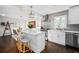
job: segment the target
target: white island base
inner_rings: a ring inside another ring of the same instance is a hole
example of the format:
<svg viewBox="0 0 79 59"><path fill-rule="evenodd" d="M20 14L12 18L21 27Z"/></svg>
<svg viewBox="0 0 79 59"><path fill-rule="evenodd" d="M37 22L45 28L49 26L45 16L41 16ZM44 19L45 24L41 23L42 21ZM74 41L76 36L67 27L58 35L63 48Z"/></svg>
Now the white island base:
<svg viewBox="0 0 79 59"><path fill-rule="evenodd" d="M42 52L45 48L45 33L40 31L41 32L33 32L35 33L29 32L24 32L26 36L27 39L29 39L29 46L32 51L36 53L38 53Z"/></svg>

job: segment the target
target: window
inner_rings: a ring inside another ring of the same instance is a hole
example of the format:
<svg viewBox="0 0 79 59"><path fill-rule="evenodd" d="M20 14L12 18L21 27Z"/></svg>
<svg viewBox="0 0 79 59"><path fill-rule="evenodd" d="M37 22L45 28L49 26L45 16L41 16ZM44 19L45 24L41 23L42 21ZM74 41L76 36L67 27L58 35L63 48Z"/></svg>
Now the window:
<svg viewBox="0 0 79 59"><path fill-rule="evenodd" d="M54 28L65 29L67 25L67 15L61 15L63 16L58 16L54 17Z"/></svg>

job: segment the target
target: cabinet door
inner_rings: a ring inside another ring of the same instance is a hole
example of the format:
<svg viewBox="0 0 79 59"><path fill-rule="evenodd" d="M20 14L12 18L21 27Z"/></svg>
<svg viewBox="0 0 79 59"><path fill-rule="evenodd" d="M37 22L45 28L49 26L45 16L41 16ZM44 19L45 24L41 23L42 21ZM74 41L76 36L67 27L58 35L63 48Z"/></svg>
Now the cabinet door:
<svg viewBox="0 0 79 59"><path fill-rule="evenodd" d="M58 36L59 34L58 38L58 42L63 45L65 45L65 32L61 31L59 31L59 32Z"/></svg>
<svg viewBox="0 0 79 59"><path fill-rule="evenodd" d="M54 30L48 30L48 40L52 42L57 42L57 32Z"/></svg>
<svg viewBox="0 0 79 59"><path fill-rule="evenodd" d="M69 16L68 21L69 19L69 24L79 24L79 6L75 6L69 9Z"/></svg>
<svg viewBox="0 0 79 59"><path fill-rule="evenodd" d="M65 32L60 31L56 30L51 30L49 31L48 32L48 40L52 42L60 44L65 45Z"/></svg>

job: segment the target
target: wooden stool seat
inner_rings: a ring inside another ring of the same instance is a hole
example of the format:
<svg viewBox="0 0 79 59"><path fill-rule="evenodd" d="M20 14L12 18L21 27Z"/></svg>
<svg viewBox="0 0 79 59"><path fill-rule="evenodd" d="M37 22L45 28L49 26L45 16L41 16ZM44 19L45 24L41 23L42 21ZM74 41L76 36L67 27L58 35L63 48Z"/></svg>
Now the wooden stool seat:
<svg viewBox="0 0 79 59"><path fill-rule="evenodd" d="M20 53L24 53L32 51L31 50L28 46L28 42L22 42L21 40L17 40L17 41L16 45L19 52Z"/></svg>
<svg viewBox="0 0 79 59"><path fill-rule="evenodd" d="M18 34L13 36L16 40L17 41L16 44L16 48L18 49L19 53L22 53L31 52L33 51L29 48L28 44L29 42L28 38L27 40L23 34Z"/></svg>

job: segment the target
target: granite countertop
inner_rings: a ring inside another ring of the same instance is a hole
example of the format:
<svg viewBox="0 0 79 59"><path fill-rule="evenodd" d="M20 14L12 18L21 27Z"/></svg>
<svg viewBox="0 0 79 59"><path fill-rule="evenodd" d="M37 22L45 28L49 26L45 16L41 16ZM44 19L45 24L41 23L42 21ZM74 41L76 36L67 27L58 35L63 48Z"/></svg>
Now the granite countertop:
<svg viewBox="0 0 79 59"><path fill-rule="evenodd" d="M77 33L79 33L79 31L67 31L69 30L65 31L66 32Z"/></svg>
<svg viewBox="0 0 79 59"><path fill-rule="evenodd" d="M69 30L57 30L53 29L56 31L60 31L67 32L75 33L79 33L79 31L75 31Z"/></svg>

